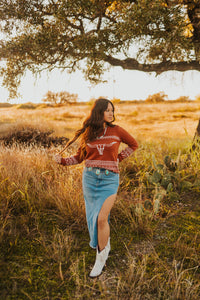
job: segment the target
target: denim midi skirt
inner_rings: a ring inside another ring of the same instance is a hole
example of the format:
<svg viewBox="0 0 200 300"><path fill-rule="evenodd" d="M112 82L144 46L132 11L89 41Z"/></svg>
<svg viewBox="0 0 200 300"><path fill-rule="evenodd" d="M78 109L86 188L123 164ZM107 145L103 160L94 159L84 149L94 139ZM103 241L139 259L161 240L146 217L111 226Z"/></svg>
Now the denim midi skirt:
<svg viewBox="0 0 200 300"><path fill-rule="evenodd" d="M87 222L90 238L90 247L96 248L98 244L98 234L97 221L99 213L104 202L110 195L116 194L119 186L119 174L111 171L99 168L85 167L83 173L82 181L83 187L83 193L85 202L86 216ZM109 223L109 216L108 221Z"/></svg>

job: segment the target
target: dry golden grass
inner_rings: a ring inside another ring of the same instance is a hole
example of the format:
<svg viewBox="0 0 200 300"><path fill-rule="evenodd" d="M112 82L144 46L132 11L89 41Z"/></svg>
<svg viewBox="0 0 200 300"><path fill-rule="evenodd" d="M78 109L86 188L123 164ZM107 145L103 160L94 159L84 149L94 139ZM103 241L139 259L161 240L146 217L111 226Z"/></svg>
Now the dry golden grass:
<svg viewBox="0 0 200 300"><path fill-rule="evenodd" d="M186 103L174 103L167 102L157 104L137 103L115 103L116 115L116 123L124 127L129 131L138 139L152 140L162 138L177 138L184 139L189 137L193 137L198 122L200 111L200 107L198 102ZM33 124L37 126L47 126L55 131L57 135L64 135L71 138L76 130L80 127L84 119L89 113L91 107L86 104L78 105L79 104L60 107L52 107L33 110L29 109L17 109L16 107L0 109L0 132L6 125L6 129L10 125L17 122L25 122Z"/></svg>
<svg viewBox="0 0 200 300"><path fill-rule="evenodd" d="M52 152L41 148L22 148L16 145L11 148L1 146L0 159L0 248L1 246L0 293L2 299L81 299L186 300L198 300L200 296L199 256L200 228L199 218L200 166L198 153L191 153L189 164L187 158L188 150L197 126L200 108L198 103L166 103L152 104L120 103L116 102L116 123L124 127L139 141L140 147L133 157L121 163L121 182L118 197L111 215L111 254L105 271L98 279L92 280L87 277L96 255L88 246L89 239L85 217L84 201L81 186L81 177L83 165L64 167L57 165L52 158ZM90 111L91 106L78 104L72 106L39 108L33 109L0 108L0 136L23 125L29 125L46 130L53 129L55 135L71 138ZM166 198L160 205L160 213L156 215L147 210L135 210L138 203L143 208L144 201L153 199L157 187L146 182L146 172L153 168L152 158L154 154L158 163L163 163L163 158L168 155L175 159L181 153L180 163L177 170L172 174L176 180L176 190L180 195L179 199ZM193 184L185 190L180 183L190 180ZM69 155L76 152L76 144L64 154Z"/></svg>

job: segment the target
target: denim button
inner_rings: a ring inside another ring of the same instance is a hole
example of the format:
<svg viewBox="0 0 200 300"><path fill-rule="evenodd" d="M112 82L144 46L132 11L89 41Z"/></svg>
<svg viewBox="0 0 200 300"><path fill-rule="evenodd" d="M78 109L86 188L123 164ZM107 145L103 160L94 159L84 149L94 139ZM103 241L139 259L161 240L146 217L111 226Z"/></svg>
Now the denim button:
<svg viewBox="0 0 200 300"><path fill-rule="evenodd" d="M105 175L109 175L110 171L109 173L109 170L105 170Z"/></svg>
<svg viewBox="0 0 200 300"><path fill-rule="evenodd" d="M92 169L92 167L90 167L89 166L88 171L91 171Z"/></svg>
<svg viewBox="0 0 200 300"><path fill-rule="evenodd" d="M99 175L100 174L100 170L98 168L96 171L96 175Z"/></svg>

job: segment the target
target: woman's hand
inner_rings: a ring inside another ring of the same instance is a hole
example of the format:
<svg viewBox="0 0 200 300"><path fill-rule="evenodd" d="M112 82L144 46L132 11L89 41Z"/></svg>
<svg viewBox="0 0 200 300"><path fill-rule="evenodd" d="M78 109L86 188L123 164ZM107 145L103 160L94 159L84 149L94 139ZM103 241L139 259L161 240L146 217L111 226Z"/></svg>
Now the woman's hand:
<svg viewBox="0 0 200 300"><path fill-rule="evenodd" d="M61 162L62 156L59 154L55 154L54 157L55 162L59 164L61 164Z"/></svg>

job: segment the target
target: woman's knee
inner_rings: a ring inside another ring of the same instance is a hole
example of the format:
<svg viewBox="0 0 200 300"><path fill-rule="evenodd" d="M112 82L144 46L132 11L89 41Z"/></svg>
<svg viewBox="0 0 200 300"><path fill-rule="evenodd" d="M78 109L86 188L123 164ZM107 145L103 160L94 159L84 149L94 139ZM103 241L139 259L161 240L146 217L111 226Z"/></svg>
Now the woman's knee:
<svg viewBox="0 0 200 300"><path fill-rule="evenodd" d="M98 219L98 227L101 228L105 226L108 222L108 217L102 214L99 214Z"/></svg>

